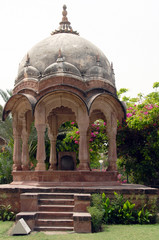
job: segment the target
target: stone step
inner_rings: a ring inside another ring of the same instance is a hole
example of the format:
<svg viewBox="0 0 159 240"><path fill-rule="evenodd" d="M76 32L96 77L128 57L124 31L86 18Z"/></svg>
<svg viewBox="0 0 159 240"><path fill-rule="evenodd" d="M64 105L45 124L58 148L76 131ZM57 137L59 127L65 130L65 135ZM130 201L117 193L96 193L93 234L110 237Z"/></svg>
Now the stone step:
<svg viewBox="0 0 159 240"><path fill-rule="evenodd" d="M38 205L38 211L42 211L55 212L73 212L74 206L72 205Z"/></svg>
<svg viewBox="0 0 159 240"><path fill-rule="evenodd" d="M40 226L41 228L41 226L52 227L73 227L73 220L71 219L37 219L35 223L36 226Z"/></svg>
<svg viewBox="0 0 159 240"><path fill-rule="evenodd" d="M74 199L39 199L38 202L39 205L74 205Z"/></svg>
<svg viewBox="0 0 159 240"><path fill-rule="evenodd" d="M64 219L73 219L73 212L52 212L40 211L42 212L37 212L37 219L61 219L59 218Z"/></svg>
<svg viewBox="0 0 159 240"><path fill-rule="evenodd" d="M40 193L38 194L39 198L40 199L74 199L74 194L72 193Z"/></svg>
<svg viewBox="0 0 159 240"><path fill-rule="evenodd" d="M37 232L42 231L60 231L58 232L63 231L71 231L71 232L75 229L72 227L44 227L46 226L42 227L35 226L34 231L39 231Z"/></svg>

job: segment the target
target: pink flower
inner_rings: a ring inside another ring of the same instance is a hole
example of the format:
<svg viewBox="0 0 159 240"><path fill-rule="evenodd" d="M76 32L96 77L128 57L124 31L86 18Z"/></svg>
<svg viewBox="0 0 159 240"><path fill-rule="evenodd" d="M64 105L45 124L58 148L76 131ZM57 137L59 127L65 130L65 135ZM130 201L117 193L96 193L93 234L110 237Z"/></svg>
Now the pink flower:
<svg viewBox="0 0 159 240"><path fill-rule="evenodd" d="M90 152L93 152L93 149L90 149Z"/></svg>
<svg viewBox="0 0 159 240"><path fill-rule="evenodd" d="M148 109L151 110L153 107L151 104Z"/></svg>
<svg viewBox="0 0 159 240"><path fill-rule="evenodd" d="M99 130L101 128L98 127L95 129Z"/></svg>
<svg viewBox="0 0 159 240"><path fill-rule="evenodd" d="M98 133L99 132L95 132L96 136Z"/></svg>
<svg viewBox="0 0 159 240"><path fill-rule="evenodd" d="M97 125L93 124L92 123L92 127L95 127Z"/></svg>
<svg viewBox="0 0 159 240"><path fill-rule="evenodd" d="M75 144L79 144L79 143L76 139Z"/></svg>
<svg viewBox="0 0 159 240"><path fill-rule="evenodd" d="M128 118L132 116L132 113L127 113L127 116Z"/></svg>
<svg viewBox="0 0 159 240"><path fill-rule="evenodd" d="M144 112L144 115L147 115L148 113L149 112Z"/></svg>
<svg viewBox="0 0 159 240"><path fill-rule="evenodd" d="M104 122L104 126L106 126L106 122Z"/></svg>
<svg viewBox="0 0 159 240"><path fill-rule="evenodd" d="M123 180L122 183L127 183L127 180Z"/></svg>
<svg viewBox="0 0 159 240"><path fill-rule="evenodd" d="M73 136L71 136L70 139L73 139Z"/></svg>
<svg viewBox="0 0 159 240"><path fill-rule="evenodd" d="M76 134L79 134L79 131L77 131Z"/></svg>
<svg viewBox="0 0 159 240"><path fill-rule="evenodd" d="M89 141L92 142L93 142L93 139L91 137Z"/></svg>
<svg viewBox="0 0 159 240"><path fill-rule="evenodd" d="M91 137L96 137L94 133L92 131L91 133Z"/></svg>
<svg viewBox="0 0 159 240"><path fill-rule="evenodd" d="M120 181L122 175L121 174L117 174L119 175L117 176Z"/></svg>
<svg viewBox="0 0 159 240"><path fill-rule="evenodd" d="M153 107L152 103L151 105L146 105L145 108L149 110L151 110Z"/></svg>
<svg viewBox="0 0 159 240"><path fill-rule="evenodd" d="M132 110L134 108L130 107L126 110Z"/></svg>
<svg viewBox="0 0 159 240"><path fill-rule="evenodd" d="M71 125L74 125L75 123L76 122L71 122Z"/></svg>

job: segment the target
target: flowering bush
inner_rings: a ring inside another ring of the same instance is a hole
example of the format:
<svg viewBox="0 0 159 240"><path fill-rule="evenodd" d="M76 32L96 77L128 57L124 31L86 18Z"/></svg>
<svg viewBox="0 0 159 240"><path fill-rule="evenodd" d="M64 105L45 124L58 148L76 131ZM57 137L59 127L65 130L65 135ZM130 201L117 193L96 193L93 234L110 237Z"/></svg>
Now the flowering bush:
<svg viewBox="0 0 159 240"><path fill-rule="evenodd" d="M66 122L66 123L62 125L61 129L62 135L61 137L57 139L57 151L60 152L60 151L63 152L65 151L76 152L77 165L79 161L78 159L79 141L80 135L77 124L74 122Z"/></svg>
<svg viewBox="0 0 159 240"><path fill-rule="evenodd" d="M102 120L98 120L92 124L89 142L90 162L91 168L94 169L99 169L100 167L99 160L101 159L100 152L105 152L103 153L107 154L107 148L108 148L106 132L106 123ZM77 165L79 161L78 158L79 145L80 139L80 133L77 124L74 122L68 122L62 125L61 132L63 132L63 138L58 139L57 142L57 151L72 151L76 152L77 161ZM105 158L106 160L106 156L105 154Z"/></svg>
<svg viewBox="0 0 159 240"><path fill-rule="evenodd" d="M138 98L134 99L129 98L127 102L127 119L122 125L118 125L117 145L118 147L118 156L120 159L119 166L124 168L127 174L131 175L134 182L137 183L142 183L150 185L154 185L158 184L159 170L159 94L157 91L151 93L145 97L139 93ZM155 85L159 86L159 83Z"/></svg>

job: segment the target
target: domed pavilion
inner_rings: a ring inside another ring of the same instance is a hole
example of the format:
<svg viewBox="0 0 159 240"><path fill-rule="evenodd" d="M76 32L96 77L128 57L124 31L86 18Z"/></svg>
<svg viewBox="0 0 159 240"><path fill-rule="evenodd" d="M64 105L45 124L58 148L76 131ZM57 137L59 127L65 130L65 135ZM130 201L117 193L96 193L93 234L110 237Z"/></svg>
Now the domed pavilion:
<svg viewBox="0 0 159 240"><path fill-rule="evenodd" d="M122 122L125 117L125 109L123 105L119 100L116 93L115 79L113 67L101 50L90 42L79 36L77 32L73 30L67 16L66 6L64 5L59 29L51 33L51 36L41 41L31 48L21 61L13 90L13 96L9 99L4 108L3 117L4 121L11 112L13 119L14 151L13 156L13 182L29 181L34 182L57 182L64 181L68 182L93 181L117 181L117 170L116 166L117 154L116 144L117 124L117 120ZM56 144L59 126L67 121L75 121L78 125L80 134L79 149L79 168L69 171L62 171L59 167L60 161L57 157ZM108 138L108 159L109 165L108 169L105 173L101 172L95 173L90 170L89 143L91 130L91 126L97 119L103 119L106 123L106 131ZM28 141L30 134L30 127L34 123L37 133L37 155L36 153L37 164L34 172L29 169L30 164L28 145ZM45 134L47 128L50 142L50 154L49 171L46 171L45 161L46 157L45 146Z"/></svg>

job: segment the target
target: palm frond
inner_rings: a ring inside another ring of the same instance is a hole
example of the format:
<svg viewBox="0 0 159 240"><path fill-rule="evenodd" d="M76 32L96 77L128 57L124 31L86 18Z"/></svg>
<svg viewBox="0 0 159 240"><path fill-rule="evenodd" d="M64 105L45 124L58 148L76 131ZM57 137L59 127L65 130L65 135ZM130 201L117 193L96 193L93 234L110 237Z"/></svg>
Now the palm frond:
<svg viewBox="0 0 159 240"><path fill-rule="evenodd" d="M5 90L0 89L0 95L5 103L7 102L12 95L12 90L8 90L4 91Z"/></svg>

